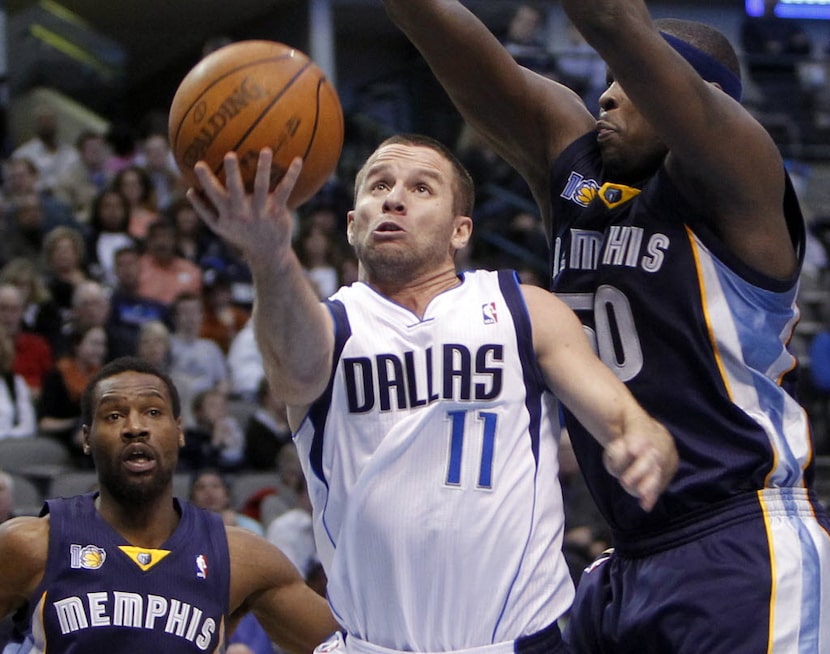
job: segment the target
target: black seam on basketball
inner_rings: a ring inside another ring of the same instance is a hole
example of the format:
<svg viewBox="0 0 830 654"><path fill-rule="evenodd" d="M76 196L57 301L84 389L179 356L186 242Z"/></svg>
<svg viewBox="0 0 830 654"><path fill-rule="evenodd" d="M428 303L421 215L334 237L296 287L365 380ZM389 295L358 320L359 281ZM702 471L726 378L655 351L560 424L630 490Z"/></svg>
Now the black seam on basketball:
<svg viewBox="0 0 830 654"><path fill-rule="evenodd" d="M305 151L302 156L303 160L307 159L315 140L320 120L321 104L321 90L326 81L324 77L318 78L316 93L316 101L315 112L312 130Z"/></svg>
<svg viewBox="0 0 830 654"><path fill-rule="evenodd" d="M304 74L312 65L311 61L307 61L305 65L294 74L283 87L280 91L264 108L255 119L251 122L250 126L233 146L231 150L236 151L258 125L263 118L270 110L293 85L302 74ZM224 160L222 159L218 167L213 173L218 177L224 169ZM319 113L319 103L316 111Z"/></svg>
<svg viewBox="0 0 830 654"><path fill-rule="evenodd" d="M190 115L194 108L209 91L228 77L243 69L259 65L265 63L275 63L285 59L293 59L292 54L285 54L281 55L268 57L248 62L244 64L237 66L223 74L204 88L182 115L182 117L177 126L173 143L177 147L180 132L183 126ZM309 64L307 62L303 68Z"/></svg>

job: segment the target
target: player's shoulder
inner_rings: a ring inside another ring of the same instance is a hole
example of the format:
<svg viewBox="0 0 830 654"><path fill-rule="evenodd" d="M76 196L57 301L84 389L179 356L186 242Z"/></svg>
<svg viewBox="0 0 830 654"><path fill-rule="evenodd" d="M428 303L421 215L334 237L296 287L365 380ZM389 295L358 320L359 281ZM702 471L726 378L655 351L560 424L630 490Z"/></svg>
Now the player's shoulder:
<svg viewBox="0 0 830 654"><path fill-rule="evenodd" d="M0 567L7 565L18 567L44 566L48 555L50 521L48 516L40 517L24 516L8 520L0 525Z"/></svg>

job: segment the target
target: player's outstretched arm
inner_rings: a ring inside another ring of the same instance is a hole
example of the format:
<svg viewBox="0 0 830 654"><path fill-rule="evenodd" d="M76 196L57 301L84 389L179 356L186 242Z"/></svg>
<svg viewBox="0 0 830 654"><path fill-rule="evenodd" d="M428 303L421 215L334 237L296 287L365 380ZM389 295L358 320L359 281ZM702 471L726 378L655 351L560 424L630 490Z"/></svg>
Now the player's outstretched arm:
<svg viewBox="0 0 830 654"><path fill-rule="evenodd" d="M49 523L48 518L21 517L12 519L0 525L0 581L0 619L4 618L26 604L40 581L45 570L48 545Z"/></svg>
<svg viewBox="0 0 830 654"><path fill-rule="evenodd" d="M276 188L269 193L272 152L266 148L260 153L253 193L247 195L242 181L237 156L228 152L224 161L226 184L222 184L203 162L196 165L195 172L203 189L201 194L192 188L187 195L202 219L212 230L241 251L252 272L255 290L253 318L258 345L262 354L266 374L276 393L292 406L306 406L317 398L327 383L334 342L332 320L316 294L291 246L292 213L286 204L301 170L301 160L295 159Z"/></svg>
<svg viewBox="0 0 830 654"><path fill-rule="evenodd" d="M591 130L596 122L578 95L562 85L520 66L487 27L458 0L384 0L384 5L391 19L417 48L466 121L480 132L503 158L511 164L528 182L538 202L549 203L547 190L550 161L575 138Z"/></svg>
<svg viewBox="0 0 830 654"><path fill-rule="evenodd" d="M273 641L286 651L298 654L308 654L340 627L331 614L326 600L305 584L299 572L280 550L264 539L242 528L228 527L227 531L231 561L231 603L232 621L251 609Z"/></svg>
<svg viewBox="0 0 830 654"><path fill-rule="evenodd" d="M538 287L522 286L532 323L534 348L541 368L550 387L563 403L605 448L605 466L618 479L625 490L640 500L640 506L650 511L678 468L678 457L673 437L661 424L646 413L623 383L595 355L576 315L559 299Z"/></svg>

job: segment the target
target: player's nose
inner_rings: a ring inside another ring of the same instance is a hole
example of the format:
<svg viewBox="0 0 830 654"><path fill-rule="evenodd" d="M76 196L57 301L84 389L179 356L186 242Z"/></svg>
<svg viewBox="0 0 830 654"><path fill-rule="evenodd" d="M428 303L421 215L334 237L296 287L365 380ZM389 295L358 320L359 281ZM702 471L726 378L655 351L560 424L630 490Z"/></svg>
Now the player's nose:
<svg viewBox="0 0 830 654"><path fill-rule="evenodd" d="M391 188L384 199L383 208L384 212L400 212L404 210L406 206L405 199L405 191L402 184L399 183Z"/></svg>

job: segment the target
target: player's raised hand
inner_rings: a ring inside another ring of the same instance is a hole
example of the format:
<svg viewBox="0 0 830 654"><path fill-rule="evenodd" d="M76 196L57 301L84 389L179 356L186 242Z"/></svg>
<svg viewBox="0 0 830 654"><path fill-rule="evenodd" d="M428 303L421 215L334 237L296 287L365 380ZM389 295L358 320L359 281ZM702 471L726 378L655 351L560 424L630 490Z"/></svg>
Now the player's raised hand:
<svg viewBox="0 0 830 654"><path fill-rule="evenodd" d="M604 453L604 464L609 473L616 477L627 492L640 500L640 506L648 512L653 508L660 494L667 486L676 473L678 466L678 456L673 437L661 424L650 419L646 429L639 429L629 432L607 444Z"/></svg>
<svg viewBox="0 0 830 654"><path fill-rule="evenodd" d="M227 153L223 161L225 180L224 185L204 162L197 163L194 169L202 190L191 188L188 192L188 198L201 218L211 230L231 244L239 248L248 259L256 259L257 255L273 257L291 246L291 230L293 214L286 204L302 169L302 159L295 158L273 191L268 192L271 181L273 152L267 147L259 154L253 192L246 193L237 155L233 152Z"/></svg>

